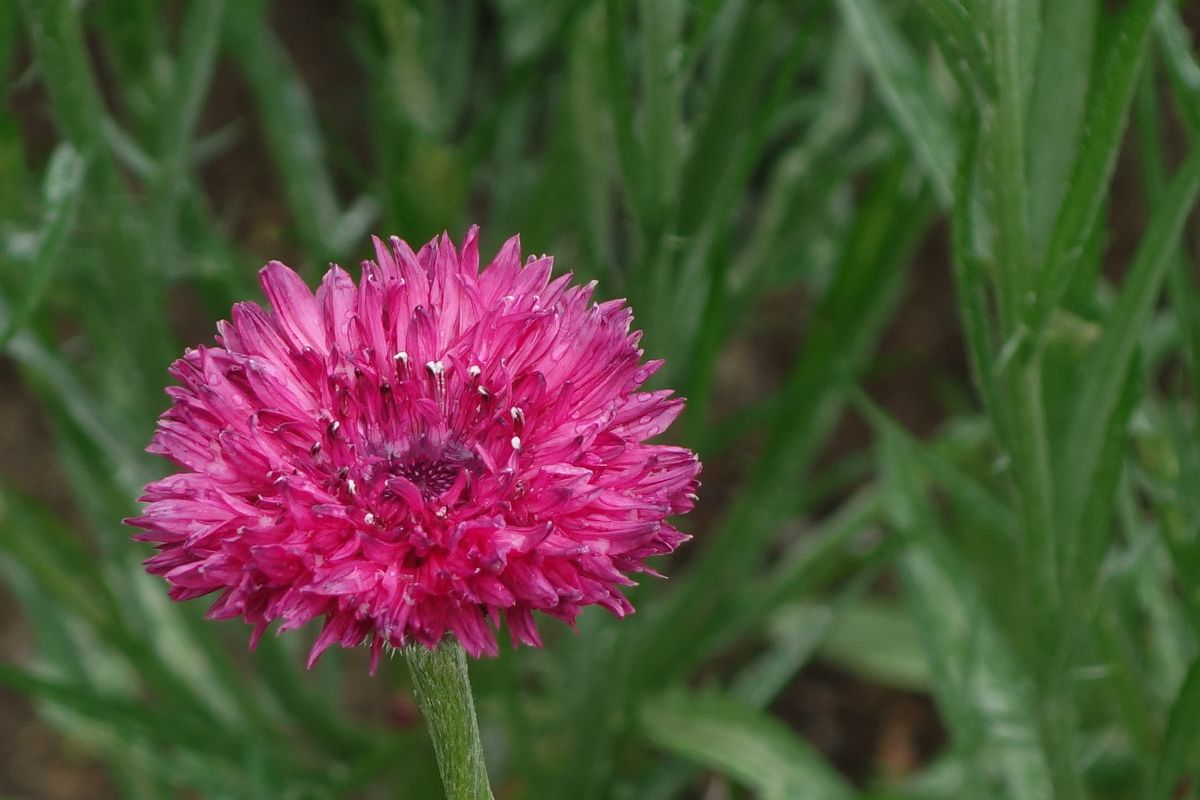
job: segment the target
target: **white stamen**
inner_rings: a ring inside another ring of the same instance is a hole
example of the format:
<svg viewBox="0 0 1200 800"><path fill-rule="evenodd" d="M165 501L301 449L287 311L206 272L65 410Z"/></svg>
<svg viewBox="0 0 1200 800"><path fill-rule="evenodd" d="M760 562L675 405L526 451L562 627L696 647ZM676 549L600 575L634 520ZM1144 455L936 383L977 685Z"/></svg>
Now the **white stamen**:
<svg viewBox="0 0 1200 800"><path fill-rule="evenodd" d="M523 410L519 407L513 406L510 411L514 424L523 425L524 421L524 417Z"/></svg>
<svg viewBox="0 0 1200 800"><path fill-rule="evenodd" d="M468 373L469 377L474 378L478 378L481 374L482 371L480 366L476 365L471 365L468 369Z"/></svg>
<svg viewBox="0 0 1200 800"><path fill-rule="evenodd" d="M435 383L438 402L440 407L444 411L445 398L447 381L445 371L445 365L439 360L427 362L425 366Z"/></svg>
<svg viewBox="0 0 1200 800"><path fill-rule="evenodd" d="M518 450L521 448L522 444L521 440L519 436L514 436L511 440L511 444L513 448Z"/></svg>
<svg viewBox="0 0 1200 800"><path fill-rule="evenodd" d="M356 484L354 479L347 479L347 485L348 491L352 494L356 494Z"/></svg>
<svg viewBox="0 0 1200 800"><path fill-rule="evenodd" d="M375 522L375 517L372 512L367 512L364 516L364 521L366 524L373 525Z"/></svg>

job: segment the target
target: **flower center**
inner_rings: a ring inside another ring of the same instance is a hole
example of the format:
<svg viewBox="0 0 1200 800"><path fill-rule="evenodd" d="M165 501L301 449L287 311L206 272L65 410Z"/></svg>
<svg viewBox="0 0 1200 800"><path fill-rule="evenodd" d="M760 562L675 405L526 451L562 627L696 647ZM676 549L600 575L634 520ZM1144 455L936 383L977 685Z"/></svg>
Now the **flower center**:
<svg viewBox="0 0 1200 800"><path fill-rule="evenodd" d="M419 458L392 465L389 470L392 474L405 478L419 488L423 497L428 500L438 497L452 486L460 471L466 467L462 461L456 463L444 458L439 459Z"/></svg>

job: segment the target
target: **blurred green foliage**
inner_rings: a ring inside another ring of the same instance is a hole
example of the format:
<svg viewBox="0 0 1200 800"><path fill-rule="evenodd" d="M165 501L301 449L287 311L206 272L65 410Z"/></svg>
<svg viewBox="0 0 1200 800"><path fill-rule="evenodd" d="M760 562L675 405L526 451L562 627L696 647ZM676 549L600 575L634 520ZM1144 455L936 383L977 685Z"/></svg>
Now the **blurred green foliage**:
<svg viewBox="0 0 1200 800"><path fill-rule="evenodd" d="M1083 0L471 0L357 0L324 10L321 45L352 63L356 84L314 93L303 75L311 53L285 48L278 19L308 6L247 0L27 0L0 4L0 57L11 105L0 116L0 344L44 416L74 503L53 509L0 481L0 576L23 608L37 647L28 663L0 663L0 683L33 699L48 721L98 754L124 796L238 798L437 797L437 773L423 729L368 707L405 681L393 663L369 686L357 654L329 653L311 674L300 670L303 636L269 637L248 657L241 626L203 622L203 602L171 604L120 521L162 465L144 455L183 318L216 320L253 290L254 269L267 256L292 255L311 278L327 260L361 257L369 230L419 240L478 221L492 247L510 232L636 306L650 354L669 359L661 379L691 399L680 435L711 467L686 561L635 593L640 614L621 623L589 613L578 636L548 630L548 645L471 665L498 797L672 799L717 780L762 798L1192 798L1200 753L1200 324L1195 259L1181 237L1200 186L1200 66L1175 2ZM768 708L814 656L875 681L931 693L949 735L943 751L913 774L852 785ZM915 438L857 387L881 369L880 340L941 227L950 231L958 311L972 378L969 396L932 437ZM273 176L242 209L224 201L211 167L246 143L269 159ZM804 329L781 366L741 362L763 337L759 315L771 303L787 302ZM848 409L874 431L870 446L832 461L823 456ZM216 80L244 93L243 118L204 122ZM1114 172L1125 151L1119 192L1138 194L1148 222L1113 215Z"/></svg>

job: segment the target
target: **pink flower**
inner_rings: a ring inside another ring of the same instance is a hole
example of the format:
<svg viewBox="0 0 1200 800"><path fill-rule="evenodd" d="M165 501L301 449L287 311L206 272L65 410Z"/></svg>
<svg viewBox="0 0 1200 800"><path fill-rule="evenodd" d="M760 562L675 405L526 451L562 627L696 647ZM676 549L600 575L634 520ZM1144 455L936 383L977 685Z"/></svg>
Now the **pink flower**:
<svg viewBox="0 0 1200 800"><path fill-rule="evenodd" d="M181 384L167 390L174 403L162 416L148 451L167 456L184 471L147 485L137 539L158 545L146 569L166 578L177 601L219 592L210 618L242 617L254 626L252 645L276 619L281 631L325 618L308 663L335 642L347 647L371 642L373 670L382 647L418 642L433 648L449 632L474 656L498 652L494 632L503 616L514 644L541 645L532 612L538 610L572 624L583 605L598 604L620 617L634 610L620 589L633 583L627 573L649 572L645 558L669 552L687 538L664 520L693 508L700 464L690 450L645 441L663 432L683 408L669 391L637 391L662 363L644 362L625 302L588 303L593 286L571 286L569 274L550 281L552 259L531 257L522 267L517 236L480 272L476 229L472 228L459 252L445 234L414 253L403 240L375 241L377 262L364 262L359 285L340 267L331 267L315 296L287 266L273 261L260 272L271 310L241 302L218 328L217 346L189 349L170 371Z"/></svg>

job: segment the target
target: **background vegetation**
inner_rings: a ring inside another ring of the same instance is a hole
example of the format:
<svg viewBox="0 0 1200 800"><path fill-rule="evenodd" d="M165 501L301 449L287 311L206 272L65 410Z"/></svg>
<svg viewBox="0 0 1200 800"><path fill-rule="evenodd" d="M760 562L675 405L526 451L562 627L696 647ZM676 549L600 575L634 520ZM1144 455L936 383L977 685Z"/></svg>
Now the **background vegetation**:
<svg viewBox="0 0 1200 800"><path fill-rule="evenodd" d="M621 623L589 612L578 637L547 624L547 645L471 665L498 798L1189 798L1200 761L1200 295L1185 226L1200 184L1200 69L1181 7L1167 0L564 0L265 2L258 0L27 0L0 3L0 66L8 77L0 130L0 331L6 440L0 496L0 573L29 633L0 663L0 682L106 769L80 796L247 798L438 797L434 758L395 661L369 681L361 653L331 653L305 674L305 635L268 637L250 657L243 625L202 622L204 601L176 606L138 564L148 554L122 525L143 485L166 467L141 452L163 407L167 363L254 289L255 269L282 255L314 279L328 260L364 258L368 232L397 233L414 242L479 221L491 248L510 233L636 307L650 354L669 359L661 380L691 398L677 436L701 453L708 467L692 544L634 597L641 613ZM849 752L813 737L807 687L832 673L837 696L932 698L937 708L889 751L882 718L872 718ZM0 792L36 792L26 780L0 775Z"/></svg>

